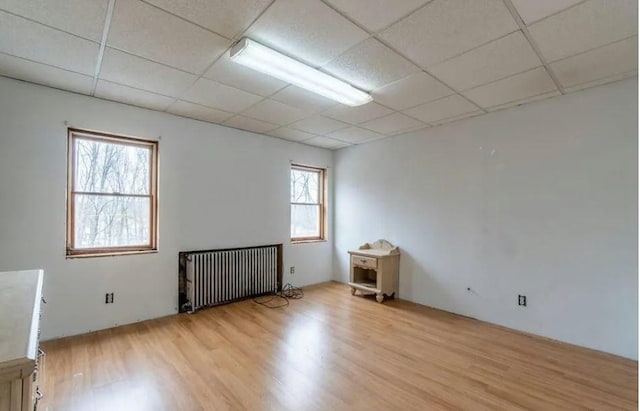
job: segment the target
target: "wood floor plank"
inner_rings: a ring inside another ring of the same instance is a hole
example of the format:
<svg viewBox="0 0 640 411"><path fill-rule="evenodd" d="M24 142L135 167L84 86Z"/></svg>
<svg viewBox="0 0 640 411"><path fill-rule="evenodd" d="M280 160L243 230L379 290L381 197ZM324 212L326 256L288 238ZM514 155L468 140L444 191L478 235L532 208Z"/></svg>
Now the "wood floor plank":
<svg viewBox="0 0 640 411"><path fill-rule="evenodd" d="M432 410L442 409L495 410L638 409L638 365L635 361L519 332L400 300L392 300L380 305L371 299L353 296L343 284L329 283L307 289L303 300L291 300L289 307L270 309L249 300L200 311L194 315L182 314L44 343L47 359L42 410L57 411L146 410L189 411L228 410L356 410L363 409Z"/></svg>

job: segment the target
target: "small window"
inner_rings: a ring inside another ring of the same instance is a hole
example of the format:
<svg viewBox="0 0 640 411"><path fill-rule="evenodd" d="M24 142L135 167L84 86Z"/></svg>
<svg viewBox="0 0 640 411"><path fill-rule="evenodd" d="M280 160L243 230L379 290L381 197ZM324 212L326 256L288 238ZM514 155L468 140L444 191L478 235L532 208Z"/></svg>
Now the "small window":
<svg viewBox="0 0 640 411"><path fill-rule="evenodd" d="M306 241L323 240L325 235L325 178L326 172L324 169L299 165L292 165L291 170L291 237L292 241Z"/></svg>
<svg viewBox="0 0 640 411"><path fill-rule="evenodd" d="M69 129L68 154L67 235L67 255L87 255L112 254L156 250L157 244L157 142L73 129Z"/></svg>

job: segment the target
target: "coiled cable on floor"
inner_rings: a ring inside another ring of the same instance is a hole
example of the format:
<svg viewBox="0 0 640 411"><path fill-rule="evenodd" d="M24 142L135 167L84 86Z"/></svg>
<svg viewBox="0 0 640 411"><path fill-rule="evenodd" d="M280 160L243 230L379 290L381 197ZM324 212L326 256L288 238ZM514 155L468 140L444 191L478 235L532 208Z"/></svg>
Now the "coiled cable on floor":
<svg viewBox="0 0 640 411"><path fill-rule="evenodd" d="M254 298L253 301L258 304L264 306L268 308L277 308L288 307L290 299L300 299L304 297L304 293L302 289L294 286L290 283L286 283L280 292L276 292L275 294L262 297Z"/></svg>

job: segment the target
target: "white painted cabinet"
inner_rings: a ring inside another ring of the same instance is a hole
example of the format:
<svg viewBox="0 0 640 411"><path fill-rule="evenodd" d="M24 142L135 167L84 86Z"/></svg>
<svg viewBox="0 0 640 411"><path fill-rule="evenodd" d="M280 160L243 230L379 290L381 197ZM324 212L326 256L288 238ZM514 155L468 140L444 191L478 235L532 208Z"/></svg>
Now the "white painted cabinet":
<svg viewBox="0 0 640 411"><path fill-rule="evenodd" d="M400 253L398 247L384 240L379 240L373 243L367 243L363 245L357 250L349 251L350 257L350 279L349 283L352 294L360 291L366 294L375 294L378 302L382 303L385 297L393 297L397 295L399 287L399 263Z"/></svg>
<svg viewBox="0 0 640 411"><path fill-rule="evenodd" d="M0 272L0 411L29 411L36 410L38 401L41 396L39 385L44 358L44 354L39 348L39 326L42 297L42 290L43 274L42 270L31 270L27 271Z"/></svg>

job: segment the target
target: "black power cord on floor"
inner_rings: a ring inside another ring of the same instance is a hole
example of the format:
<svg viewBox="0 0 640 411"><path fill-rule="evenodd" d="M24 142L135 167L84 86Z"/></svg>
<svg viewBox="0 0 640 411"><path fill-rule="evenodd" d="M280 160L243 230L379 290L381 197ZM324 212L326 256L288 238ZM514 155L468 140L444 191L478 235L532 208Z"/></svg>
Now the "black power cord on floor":
<svg viewBox="0 0 640 411"><path fill-rule="evenodd" d="M288 307L290 299L299 299L303 298L304 294L303 289L296 287L289 283L288 283L282 287L282 291L274 293L276 294L255 298L254 297L253 301L258 304L262 305L268 308L275 308Z"/></svg>

